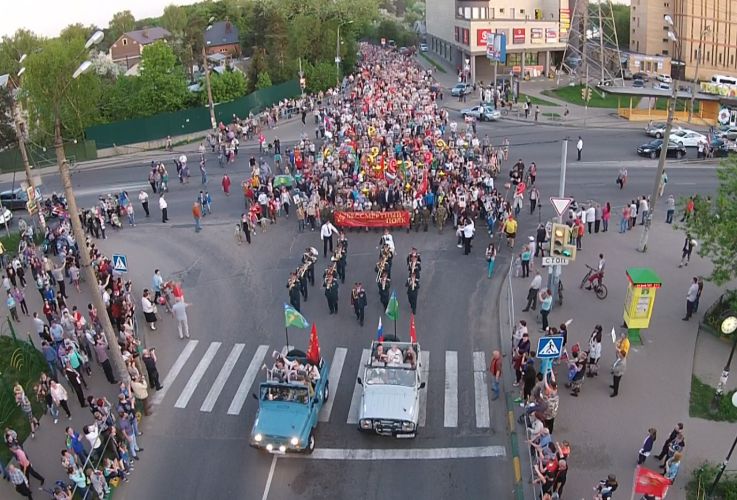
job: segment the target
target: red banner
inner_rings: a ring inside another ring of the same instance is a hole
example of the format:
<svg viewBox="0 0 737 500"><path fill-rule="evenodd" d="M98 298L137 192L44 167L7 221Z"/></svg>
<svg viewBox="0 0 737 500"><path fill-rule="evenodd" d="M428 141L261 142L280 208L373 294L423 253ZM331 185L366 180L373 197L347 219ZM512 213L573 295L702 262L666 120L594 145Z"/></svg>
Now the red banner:
<svg viewBox="0 0 737 500"><path fill-rule="evenodd" d="M670 482L667 478L656 472L641 466L636 468L635 483L635 493L651 495L659 498L663 498L666 496Z"/></svg>
<svg viewBox="0 0 737 500"><path fill-rule="evenodd" d="M380 212L374 211L358 212L335 211L335 225L342 227L406 227L410 225L410 211L394 211Z"/></svg>

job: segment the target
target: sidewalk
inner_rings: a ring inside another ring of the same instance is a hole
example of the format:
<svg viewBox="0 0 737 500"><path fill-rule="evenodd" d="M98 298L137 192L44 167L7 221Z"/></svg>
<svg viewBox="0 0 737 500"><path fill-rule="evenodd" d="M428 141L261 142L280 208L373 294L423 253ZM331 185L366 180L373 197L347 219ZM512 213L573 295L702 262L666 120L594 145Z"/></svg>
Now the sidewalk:
<svg viewBox="0 0 737 500"><path fill-rule="evenodd" d="M705 460L720 462L728 450L727 440L732 438L735 425L694 419L688 416L690 384L693 364L698 363L706 382L713 382L726 358L725 350L717 345L699 349L696 362L693 357L699 320L695 317L688 322L682 321L685 311L685 295L693 276L709 274L710 263L694 254L688 267L678 268L683 234L662 222L663 215L660 211L651 231L648 254L641 254L636 250L641 232L641 225L623 235L617 232L618 220L612 220L609 232L583 236L583 251L578 252L576 261L563 269L564 305L558 306L556 302L548 320L553 327L570 319L568 346L578 343L586 350L593 325L602 324L604 333L599 377L586 379L579 398L573 398L562 386L566 378L566 370L558 369L561 399L554 435L556 440L568 440L573 445L565 498L590 498L594 484L611 473L616 473L620 486L617 496L625 498L630 491L638 450L649 426L659 430L655 447L658 453L672 427L679 421L684 423L687 444L679 477L670 492L669 498L685 498L684 487L692 471ZM625 268L636 267L653 267L664 283L657 293L651 327L641 332L644 345L632 345L628 359L627 370L622 379L619 397L610 399L610 367L615 357L610 335L613 326L619 334L626 289ZM602 302L592 292L577 287L585 272L585 264L595 266L600 252L605 254L608 297ZM539 315L522 312L530 279L512 277L516 320L527 319L534 351L540 334ZM707 281L701 299L700 316L722 292ZM657 469L656 459L650 457L645 466ZM544 287L548 273L544 270L543 281ZM521 235L519 241L526 240L527 235Z"/></svg>

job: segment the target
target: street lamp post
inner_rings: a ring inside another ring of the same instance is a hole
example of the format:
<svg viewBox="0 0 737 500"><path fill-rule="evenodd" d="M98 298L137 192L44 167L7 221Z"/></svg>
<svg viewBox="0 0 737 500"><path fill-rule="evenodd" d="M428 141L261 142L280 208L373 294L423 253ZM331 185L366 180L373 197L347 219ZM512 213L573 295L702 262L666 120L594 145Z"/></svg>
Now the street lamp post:
<svg viewBox="0 0 737 500"><path fill-rule="evenodd" d="M352 24L353 20L343 22L339 23L337 28L336 49L336 55L335 59L336 67L336 91L340 85L340 64L342 60L340 56L340 28L345 25Z"/></svg>
<svg viewBox="0 0 737 500"><path fill-rule="evenodd" d="M639 252L646 252L648 241L650 228L652 223L654 210L660 193L660 185L664 173L668 146L673 123L677 96L677 81L674 79L671 84L672 88L671 97L668 103L666 127L664 131L656 175L654 183L653 192L650 201L649 211L644 224L638 248ZM678 48L680 54L681 44L675 31L669 31L668 36ZM673 22L671 17L667 15L664 18L666 23L673 27ZM679 54L679 60L681 59Z"/></svg>
<svg viewBox="0 0 737 500"><path fill-rule="evenodd" d="M111 360L117 380L129 382L130 377L125 365L115 333L108 314L106 306L98 289L97 278L91 264L90 256L85 244L86 238L79 215L79 211L73 189L68 163L65 154L61 128L61 114L58 100L54 108L54 147L60 175L68 207L69 216L74 238L78 247L81 272L91 297L93 304L99 312L98 317L109 346ZM76 79L91 66L91 61L85 61L72 73L72 79ZM85 47L88 48L102 40L103 33L98 31L88 41ZM63 95L71 81L71 79L59 94Z"/></svg>
<svg viewBox="0 0 737 500"><path fill-rule="evenodd" d="M202 54L205 76L208 100L208 104L212 130L217 129L217 123L214 110L214 104L212 94L209 66L207 60L206 46L207 44L206 36L203 34L203 41ZM211 17L208 22L208 25L205 31L212 29L212 23L215 17Z"/></svg>
<svg viewBox="0 0 737 500"><path fill-rule="evenodd" d="M702 51L703 47L704 37L711 32L711 27L707 26L701 31L699 39L699 44L697 52L695 71L692 83L691 89L690 108L689 106L688 120L689 124L692 120L692 117L695 103L696 85L698 81L698 74L700 63L702 56Z"/></svg>
<svg viewBox="0 0 737 500"><path fill-rule="evenodd" d="M720 465L718 472L714 480L707 493L706 498L712 499L717 486L731 458L732 454L737 446L737 436L736 436L724 461ZM737 393L735 393L732 398L732 402L733 406L737 407ZM732 317L732 319L737 319L737 318Z"/></svg>
<svg viewBox="0 0 737 500"><path fill-rule="evenodd" d="M723 317L720 324L720 330L723 335L734 335L731 350L729 356L719 380L715 392L711 405L713 411L717 411L724 393L729 376L731 364L737 345L737 334L734 333L737 329L737 315L733 312L728 312Z"/></svg>

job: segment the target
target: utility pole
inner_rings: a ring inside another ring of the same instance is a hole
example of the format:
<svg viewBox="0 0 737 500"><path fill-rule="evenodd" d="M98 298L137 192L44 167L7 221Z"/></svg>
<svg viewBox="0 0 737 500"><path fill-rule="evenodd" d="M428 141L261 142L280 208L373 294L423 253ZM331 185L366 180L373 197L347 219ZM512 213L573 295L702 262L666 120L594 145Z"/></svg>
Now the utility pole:
<svg viewBox="0 0 737 500"><path fill-rule="evenodd" d="M301 90L301 97L304 98L305 96L305 88L304 73L303 73L301 57L299 59L299 73L298 71L299 78L299 82Z"/></svg>
<svg viewBox="0 0 737 500"><path fill-rule="evenodd" d="M204 67L206 83L208 100L209 110L211 123L211 127L214 131L217 127L217 124L215 116L210 77L209 68L207 61L207 56L205 46L203 43L202 51L202 55Z"/></svg>
<svg viewBox="0 0 737 500"><path fill-rule="evenodd" d="M341 60L340 55L340 29L341 25L339 24L337 29L336 46L336 55L335 59L336 67L336 91L340 84L340 64Z"/></svg>
<svg viewBox="0 0 737 500"><path fill-rule="evenodd" d="M18 145L22 160L26 177L27 188L30 188L34 198L36 198L36 186L32 174L25 143L25 126L21 119L20 112L16 105L15 98L11 96L11 111L14 118ZM40 226L42 233L46 233L46 224L44 216L39 207L40 200L36 199L36 203ZM29 195L29 202L31 197Z"/></svg>
<svg viewBox="0 0 737 500"><path fill-rule="evenodd" d="M561 146L561 161L559 181L559 187L558 196L562 198L565 197L566 174L567 168L567 160L568 140L563 138ZM556 293L562 270L562 265L556 265L554 266L549 266L548 287L552 293ZM557 222L561 224L563 223L563 214L557 216Z"/></svg>
<svg viewBox="0 0 737 500"><path fill-rule="evenodd" d="M97 278L91 264L90 256L86 244L86 239L80 218L78 209L69 171L69 166L65 156L63 141L61 131L61 121L58 101L55 110L54 137L54 145L58 167L68 206L69 217L73 233L78 249L80 261L81 273L90 294L93 305L97 308L100 322L109 346L110 357L117 380L129 382L130 377L125 365L117 339L115 331L112 326L108 312L98 288Z"/></svg>

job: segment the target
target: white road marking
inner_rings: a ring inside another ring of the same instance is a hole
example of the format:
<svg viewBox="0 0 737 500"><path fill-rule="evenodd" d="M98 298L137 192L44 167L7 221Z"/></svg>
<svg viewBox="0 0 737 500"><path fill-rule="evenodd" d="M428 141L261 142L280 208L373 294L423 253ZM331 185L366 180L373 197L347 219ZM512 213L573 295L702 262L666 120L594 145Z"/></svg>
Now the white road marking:
<svg viewBox="0 0 737 500"><path fill-rule="evenodd" d="M274 474L277 460L277 456L273 454L273 457L269 472L267 477L267 481L265 487L264 492L262 496L262 500L267 500Z"/></svg>
<svg viewBox="0 0 737 500"><path fill-rule="evenodd" d="M228 415L237 415L239 414L258 373L268 350L269 346L267 345L260 345L257 349L246 371L236 394L228 410Z"/></svg>
<svg viewBox="0 0 737 500"><path fill-rule="evenodd" d="M330 390L330 393L328 401L324 403L323 407L319 415L319 422L325 422L329 421L339 383L347 352L347 349L339 346L335 351L330 368L328 381Z"/></svg>
<svg viewBox="0 0 737 500"><path fill-rule="evenodd" d="M236 343L229 354L216 379L206 397L199 411L207 412L211 412L223 388L234 368L237 361L246 344Z"/></svg>
<svg viewBox="0 0 737 500"><path fill-rule="evenodd" d="M479 447L437 448L363 449L348 449L318 448L311 454L289 454L283 456L287 458L297 458L323 460L429 460L499 457L506 456L505 446L481 446Z"/></svg>
<svg viewBox="0 0 737 500"><path fill-rule="evenodd" d="M446 351L445 356L445 389L444 412L444 427L457 427L458 423L458 363L456 351Z"/></svg>
<svg viewBox="0 0 737 500"><path fill-rule="evenodd" d="M185 387L175 403L175 408L186 408L186 407L196 388L216 354L221 344L220 342L212 342L209 346L205 354L201 359L191 376Z"/></svg>
<svg viewBox="0 0 737 500"><path fill-rule="evenodd" d="M425 389L420 389L419 404L419 426L424 427L426 423L427 407L427 393L429 384L428 380L429 376L429 369L430 355L429 351L422 350L420 353L421 377L421 382L425 382L426 386Z"/></svg>
<svg viewBox="0 0 737 500"><path fill-rule="evenodd" d="M118 193L122 191L134 192L143 189L150 188L150 184L144 183L130 183L128 184L122 184L115 186L100 186L88 188L82 188L74 190L76 196L97 195L107 193Z"/></svg>
<svg viewBox="0 0 737 500"><path fill-rule="evenodd" d="M486 369L485 352L473 352L473 370L474 380L475 402L476 428L490 428L490 410L487 384L485 379Z"/></svg>
<svg viewBox="0 0 737 500"><path fill-rule="evenodd" d="M152 404L156 405L160 403L164 398L194 350L199 341L197 340L189 340L177 359L170 369L162 383L163 387L160 391L156 391L151 400Z"/></svg>
<svg viewBox="0 0 737 500"><path fill-rule="evenodd" d="M359 419L359 410L362 392L362 387L356 380L349 410L347 421L348 424L357 424ZM368 361L370 356L370 349L363 349L357 373L357 377L362 375L364 367Z"/></svg>

